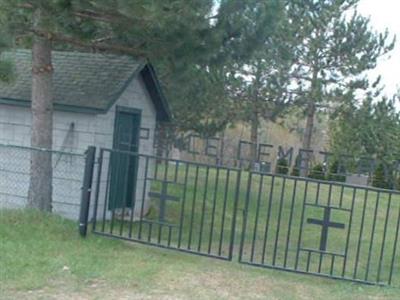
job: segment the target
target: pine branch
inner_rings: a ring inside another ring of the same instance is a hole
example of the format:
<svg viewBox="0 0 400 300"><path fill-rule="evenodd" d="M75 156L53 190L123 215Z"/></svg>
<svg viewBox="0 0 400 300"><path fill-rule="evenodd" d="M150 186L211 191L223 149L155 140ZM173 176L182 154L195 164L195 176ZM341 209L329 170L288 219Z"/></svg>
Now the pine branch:
<svg viewBox="0 0 400 300"><path fill-rule="evenodd" d="M103 22L111 24L131 24L131 25L139 23L144 24L150 23L150 20L146 20L145 18L134 18L130 16L129 17L115 10L111 11L104 11L99 9L95 10L90 10L87 9L83 10L76 10L71 13L78 17L86 19L90 19L90 20Z"/></svg>
<svg viewBox="0 0 400 300"><path fill-rule="evenodd" d="M33 9L34 7L32 3L26 2L27 3L22 3L17 5L17 7L25 9Z"/></svg>
<svg viewBox="0 0 400 300"><path fill-rule="evenodd" d="M141 50L136 47L130 47L119 45L108 44L100 43L96 41L92 41L86 42L76 38L71 37L57 33L35 29L29 30L36 35L40 37L47 38L54 41L62 42L82 48L89 49L93 51L105 51L117 54L121 54L130 55L137 57L146 57L146 52Z"/></svg>

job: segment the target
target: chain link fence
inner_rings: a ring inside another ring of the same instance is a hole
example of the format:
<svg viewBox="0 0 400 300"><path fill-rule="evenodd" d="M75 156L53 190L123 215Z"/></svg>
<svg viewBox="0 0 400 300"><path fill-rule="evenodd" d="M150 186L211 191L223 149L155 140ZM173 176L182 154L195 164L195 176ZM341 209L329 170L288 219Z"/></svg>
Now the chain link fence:
<svg viewBox="0 0 400 300"><path fill-rule="evenodd" d="M58 151L52 151L21 146L9 145L0 144L0 208L20 208L25 207L27 203L30 179L30 170L31 154L37 151L45 151L51 153L52 157L53 173L52 183L53 185L53 191L52 204L53 212L71 219L78 219L80 206L81 190L85 164L85 154L74 153Z"/></svg>

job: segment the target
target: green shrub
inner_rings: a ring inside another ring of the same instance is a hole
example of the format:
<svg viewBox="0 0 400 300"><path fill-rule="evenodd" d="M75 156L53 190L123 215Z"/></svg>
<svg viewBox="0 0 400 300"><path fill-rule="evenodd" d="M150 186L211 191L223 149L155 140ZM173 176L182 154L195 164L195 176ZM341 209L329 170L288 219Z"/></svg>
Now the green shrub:
<svg viewBox="0 0 400 300"><path fill-rule="evenodd" d="M289 169L288 162L285 158L279 158L277 162L276 169L276 174L288 175L287 174L289 173Z"/></svg>
<svg viewBox="0 0 400 300"><path fill-rule="evenodd" d="M310 173L308 177L311 178L321 180L325 180L324 166L320 163L318 163L312 168Z"/></svg>
<svg viewBox="0 0 400 300"><path fill-rule="evenodd" d="M292 170L290 175L292 176L296 176L296 177L300 176L300 157L301 156L297 155L295 161L294 166Z"/></svg>
<svg viewBox="0 0 400 300"><path fill-rule="evenodd" d="M345 173L345 170L343 166L339 167L339 162L338 160L334 160L330 166L329 166L327 179L331 181L341 182L345 182L346 181L346 177L345 175L341 175Z"/></svg>
<svg viewBox="0 0 400 300"><path fill-rule="evenodd" d="M375 170L373 176L372 182L372 186L379 188L388 189L392 188L391 187L388 178L386 178L385 170L384 165L383 163L380 163Z"/></svg>
<svg viewBox="0 0 400 300"><path fill-rule="evenodd" d="M291 174L291 176L296 176L296 177L300 176L300 169L295 166L296 167L293 167Z"/></svg>

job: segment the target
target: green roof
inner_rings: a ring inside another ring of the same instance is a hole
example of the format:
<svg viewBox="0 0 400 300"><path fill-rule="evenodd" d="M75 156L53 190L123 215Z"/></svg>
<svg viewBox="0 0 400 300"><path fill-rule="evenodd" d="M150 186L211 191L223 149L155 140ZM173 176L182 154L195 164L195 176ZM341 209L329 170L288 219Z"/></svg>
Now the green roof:
<svg viewBox="0 0 400 300"><path fill-rule="evenodd" d="M132 79L141 74L148 89L151 89L150 94L158 113L158 119L169 120L170 116L169 106L163 95L152 67L144 61L138 61L128 56L108 55L92 53L52 51L52 61L54 69L53 80L54 103L56 109L76 109L90 113L104 113L112 106ZM32 81L31 74L32 64L31 51L19 49L11 52L4 53L2 57L15 60L15 79L10 83L0 83L0 98L3 103L26 105L30 103Z"/></svg>

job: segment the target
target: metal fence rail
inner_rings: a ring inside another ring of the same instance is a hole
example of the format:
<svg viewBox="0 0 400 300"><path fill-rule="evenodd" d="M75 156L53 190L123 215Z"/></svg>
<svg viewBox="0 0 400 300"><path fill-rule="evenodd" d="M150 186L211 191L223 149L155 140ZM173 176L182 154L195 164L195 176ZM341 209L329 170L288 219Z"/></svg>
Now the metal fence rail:
<svg viewBox="0 0 400 300"><path fill-rule="evenodd" d="M93 233L105 236L231 261L237 253L239 262L244 264L305 274L309 274L370 284L388 285L400 282L400 270L398 244L400 221L400 192L397 191L316 179L248 171L225 166L172 159L110 149L101 149L95 168L94 193ZM90 199L89 186L85 198Z"/></svg>
<svg viewBox="0 0 400 300"><path fill-rule="evenodd" d="M312 274L366 283L383 284L391 284L395 276L399 276L399 268L397 248L399 231L400 211L400 193L395 191L349 185L303 178L262 174L251 172L249 176L239 261L243 263L258 266Z"/></svg>
<svg viewBox="0 0 400 300"><path fill-rule="evenodd" d="M105 149L100 149L99 166L96 180L93 231L98 234L135 241L142 243L228 260L232 259L233 243L238 197L238 189L240 182L240 170L199 163L168 159L128 152ZM129 172L136 167L135 173Z"/></svg>

